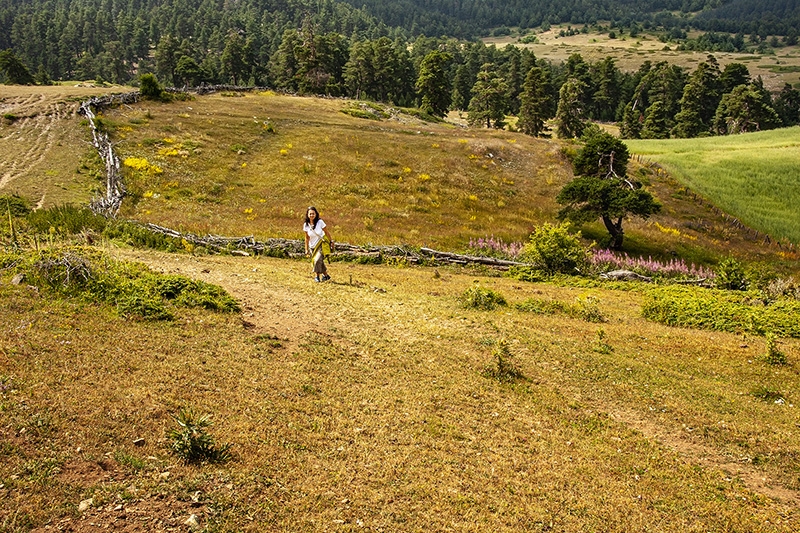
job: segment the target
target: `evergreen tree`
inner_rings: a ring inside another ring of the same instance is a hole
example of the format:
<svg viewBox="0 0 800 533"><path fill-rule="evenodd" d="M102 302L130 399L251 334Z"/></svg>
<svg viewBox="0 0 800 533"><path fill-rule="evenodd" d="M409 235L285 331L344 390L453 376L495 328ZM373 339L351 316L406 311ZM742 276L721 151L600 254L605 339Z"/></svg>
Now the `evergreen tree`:
<svg viewBox="0 0 800 533"><path fill-rule="evenodd" d="M525 134L536 136L542 136L545 131L545 121L548 117L547 112L549 98L546 89L546 83L544 71L538 67L534 67L529 70L523 87L523 91L520 97L521 103L517 127Z"/></svg>
<svg viewBox="0 0 800 533"><path fill-rule="evenodd" d="M34 79L27 68L11 49L0 51L0 70L4 75L8 84L23 85L29 85L34 83Z"/></svg>
<svg viewBox="0 0 800 533"><path fill-rule="evenodd" d="M559 92L559 98L558 105L555 117L556 125L556 132L559 138L575 138L581 135L586 125L586 114L583 102L584 93L587 87L584 83L575 78L569 78L562 86Z"/></svg>
<svg viewBox="0 0 800 533"><path fill-rule="evenodd" d="M774 109L778 114L784 126L793 126L800 123L800 92L787 83L784 86L774 103Z"/></svg>
<svg viewBox="0 0 800 533"><path fill-rule="evenodd" d="M722 97L714 121L714 131L721 135L767 130L781 126L781 119L771 106L769 100L769 96L758 83L754 82L748 85L741 85Z"/></svg>
<svg viewBox="0 0 800 533"><path fill-rule="evenodd" d="M175 70L177 65L179 50L179 41L170 35L163 35L159 41L154 53L156 64L156 72L162 80L166 80L170 84L175 84Z"/></svg>
<svg viewBox="0 0 800 533"><path fill-rule="evenodd" d="M712 122L721 97L720 90L721 86L719 69L716 60L713 56L709 56L707 62L700 63L689 79L683 90L683 95L680 101L681 111L675 115L675 124L673 128L673 133L676 137L687 138L695 137L710 131Z"/></svg>
<svg viewBox="0 0 800 533"><path fill-rule="evenodd" d="M234 85L238 85L243 83L243 78L248 70L248 64L245 49L245 39L237 32L231 32L227 38L225 47L221 56L222 70L222 75L228 79L228 81Z"/></svg>
<svg viewBox="0 0 800 533"><path fill-rule="evenodd" d="M596 63L590 66L590 74L594 91L592 98L591 114L595 119L603 121L611 121L615 119L616 111L620 101L621 94L620 90L621 86L620 80L621 74L615 63L613 58L608 57L603 60Z"/></svg>
<svg viewBox="0 0 800 533"><path fill-rule="evenodd" d="M422 110L434 116L443 117L447 114L451 101L451 91L446 69L452 58L451 54L437 50L427 54L420 65L420 69L416 84L417 95L420 101L419 106Z"/></svg>
<svg viewBox="0 0 800 533"><path fill-rule="evenodd" d="M661 206L650 193L643 189L641 183L629 179L626 174L629 155L627 148L620 140L605 132L598 132L590 137L573 162L576 177L561 190L556 199L563 207L557 216L562 220L569 220L578 224L590 222L600 218L611 236L611 248L618 250L622 248L624 236L622 224L625 218L631 215L646 218L660 211Z"/></svg>
<svg viewBox="0 0 800 533"><path fill-rule="evenodd" d="M641 132L644 119L644 116L642 112L634 107L638 102L626 104L623 113L623 118L620 127L620 134L622 138L629 139L637 139L641 138Z"/></svg>
<svg viewBox="0 0 800 533"><path fill-rule="evenodd" d="M473 125L485 124L487 128L493 127L500 129L504 127L505 116L508 108L507 97L508 87L504 79L495 74L494 67L491 63L485 63L479 73L477 80L472 90L472 96L468 108L468 124Z"/></svg>
<svg viewBox="0 0 800 533"><path fill-rule="evenodd" d="M720 95L731 92L736 87L740 85L745 85L750 83L750 75L746 65L739 63L729 63L724 69L719 78L720 90Z"/></svg>
<svg viewBox="0 0 800 533"><path fill-rule="evenodd" d="M653 102L646 112L641 132L641 138L650 139L664 139L669 138L669 124L668 117L666 113L666 108L660 100Z"/></svg>

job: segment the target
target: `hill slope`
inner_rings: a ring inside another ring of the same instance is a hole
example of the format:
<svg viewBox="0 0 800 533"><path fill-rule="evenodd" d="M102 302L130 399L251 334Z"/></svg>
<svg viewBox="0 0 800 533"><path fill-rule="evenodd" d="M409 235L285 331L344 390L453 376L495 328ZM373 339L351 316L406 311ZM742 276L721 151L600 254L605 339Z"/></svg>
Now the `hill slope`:
<svg viewBox="0 0 800 533"><path fill-rule="evenodd" d="M762 362L763 340L722 333L678 330L645 321L639 316L640 291L590 290L485 278L479 283L505 295L511 304L533 298L567 303L592 296L608 322L602 325L560 315L536 315L509 307L487 312L459 308L458 296L476 280L469 272L332 264L333 283L311 284L306 263L268 258L199 257L108 250L113 256L144 261L157 269L222 284L244 303L243 315L230 318L201 311L187 312L171 324L125 321L103 306L39 296L23 285L0 284L0 440L0 523L11 529L108 527L121 531L156 531L180 526L193 513L202 527L224 531L436 530L507 531L632 531L657 526L659 531L791 532L799 528L794 393L799 386L796 366L774 367ZM170 416L186 405L212 416L216 441L233 444L234 460L224 464L185 466L169 453L165 432L176 425ZM503 384L483 374L502 340L526 379ZM760 388L787 395L787 402L763 401L756 396ZM780 345L794 361L800 353L796 340ZM93 499L78 513L78 502Z"/></svg>

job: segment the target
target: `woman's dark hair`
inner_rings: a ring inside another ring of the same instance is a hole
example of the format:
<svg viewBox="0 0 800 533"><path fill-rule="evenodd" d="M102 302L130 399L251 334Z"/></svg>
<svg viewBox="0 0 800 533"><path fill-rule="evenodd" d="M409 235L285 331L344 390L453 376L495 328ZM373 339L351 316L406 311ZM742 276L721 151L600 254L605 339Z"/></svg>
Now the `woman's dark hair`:
<svg viewBox="0 0 800 533"><path fill-rule="evenodd" d="M316 229L316 226L320 219L320 216L318 211L316 207L312 206L311 206L306 210L304 223L310 226L314 229ZM308 212L313 210L316 216L314 222L313 227L311 224L310 217L309 219Z"/></svg>

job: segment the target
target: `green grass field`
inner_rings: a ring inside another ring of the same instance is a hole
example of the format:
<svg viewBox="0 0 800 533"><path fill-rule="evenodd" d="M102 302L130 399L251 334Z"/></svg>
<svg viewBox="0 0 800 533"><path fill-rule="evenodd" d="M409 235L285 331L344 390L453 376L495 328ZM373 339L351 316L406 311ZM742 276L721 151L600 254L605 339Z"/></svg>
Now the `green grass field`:
<svg viewBox="0 0 800 533"><path fill-rule="evenodd" d="M626 140L631 152L658 162L671 172L679 181L738 218L747 225L774 237L800 243L800 175L798 156L800 148L800 127L731 136L683 140Z"/></svg>

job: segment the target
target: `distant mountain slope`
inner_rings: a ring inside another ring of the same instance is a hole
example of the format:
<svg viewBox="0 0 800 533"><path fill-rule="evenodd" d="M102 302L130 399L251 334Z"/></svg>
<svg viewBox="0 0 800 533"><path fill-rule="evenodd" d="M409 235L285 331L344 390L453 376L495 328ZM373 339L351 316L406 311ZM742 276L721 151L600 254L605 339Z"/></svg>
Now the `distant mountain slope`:
<svg viewBox="0 0 800 533"><path fill-rule="evenodd" d="M385 0L343 0L355 7L362 8L389 26L401 27L415 34L423 33L429 36L448 35L467 38L487 34L491 29L504 26L531 28L550 23L590 24L600 21L613 21L626 25L632 21L653 21L659 24L684 26L688 24L710 30L784 35L799 27L798 0L735 0L731 1L707 0L509 0L402 0L389 2ZM674 17L667 13L699 13L696 18Z"/></svg>
<svg viewBox="0 0 800 533"><path fill-rule="evenodd" d="M733 0L715 9L699 13L695 20L696 26L702 29L718 31L767 34L797 35L800 27L800 0Z"/></svg>

